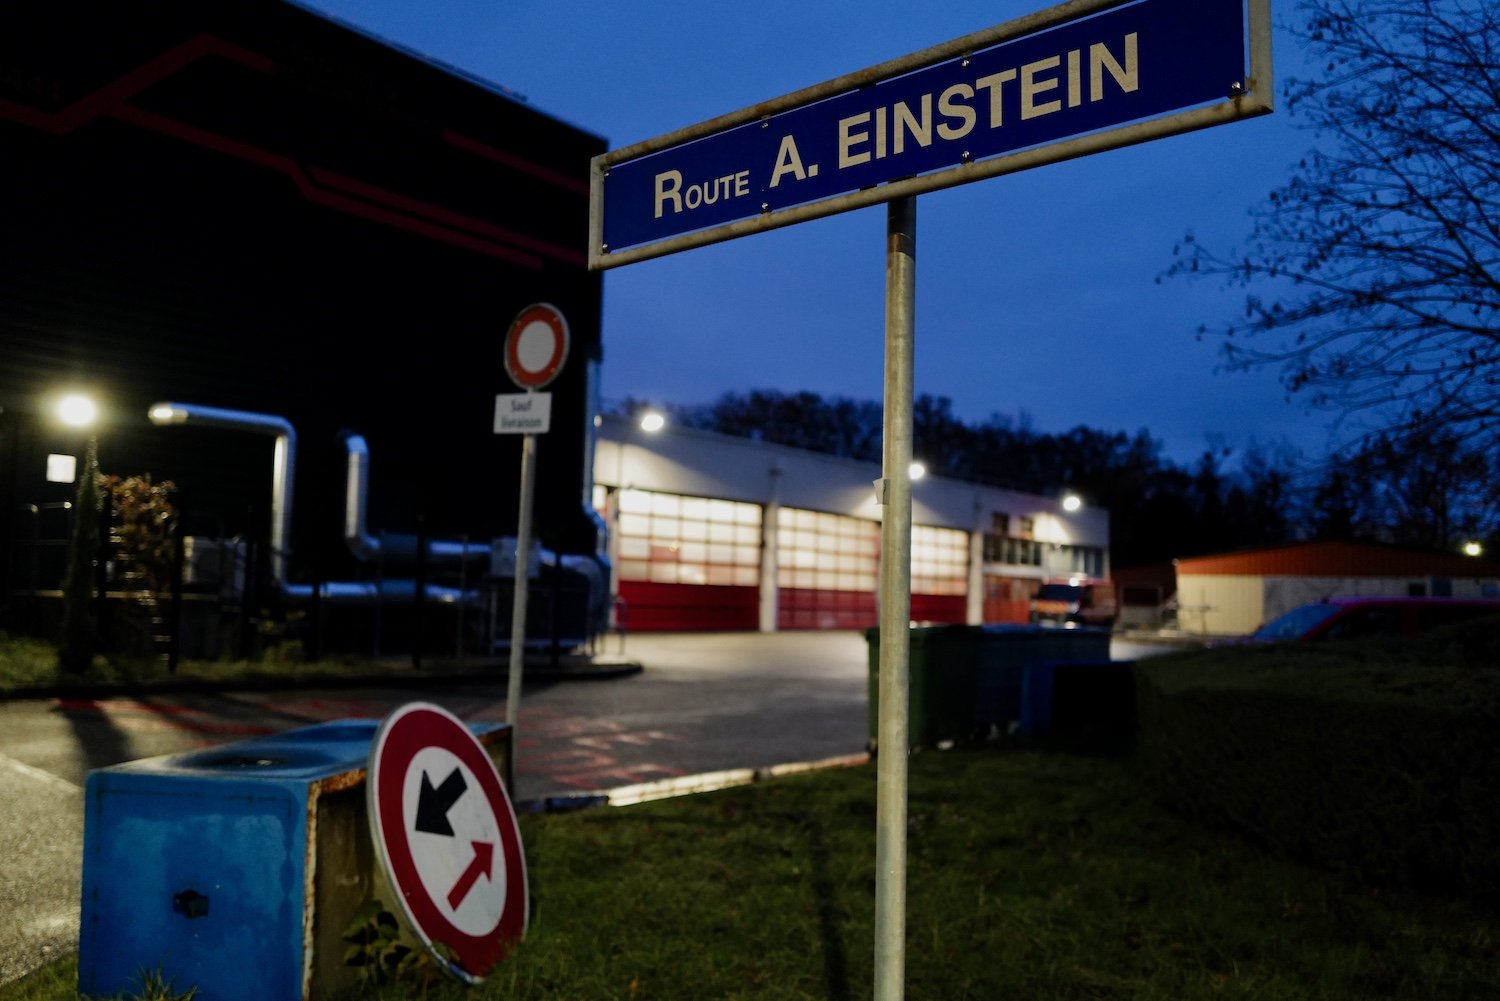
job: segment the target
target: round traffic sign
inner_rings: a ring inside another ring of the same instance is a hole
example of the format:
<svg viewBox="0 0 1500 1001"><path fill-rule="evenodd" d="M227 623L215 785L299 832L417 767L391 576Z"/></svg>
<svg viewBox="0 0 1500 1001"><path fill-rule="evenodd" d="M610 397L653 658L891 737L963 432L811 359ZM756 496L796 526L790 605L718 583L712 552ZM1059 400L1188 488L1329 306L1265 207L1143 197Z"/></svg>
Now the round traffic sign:
<svg viewBox="0 0 1500 1001"><path fill-rule="evenodd" d="M415 934L450 973L467 982L478 982L524 934L528 919L528 886L523 849L514 811L492 759L474 734L461 720L437 705L418 702L399 707L382 722L373 740L367 779L367 806L377 855Z"/></svg>
<svg viewBox="0 0 1500 1001"><path fill-rule="evenodd" d="M507 334L504 353L505 371L517 385L526 389L539 389L550 383L556 376L566 360L569 350L570 334L566 319L556 307L546 303L537 303L524 308L512 322Z"/></svg>

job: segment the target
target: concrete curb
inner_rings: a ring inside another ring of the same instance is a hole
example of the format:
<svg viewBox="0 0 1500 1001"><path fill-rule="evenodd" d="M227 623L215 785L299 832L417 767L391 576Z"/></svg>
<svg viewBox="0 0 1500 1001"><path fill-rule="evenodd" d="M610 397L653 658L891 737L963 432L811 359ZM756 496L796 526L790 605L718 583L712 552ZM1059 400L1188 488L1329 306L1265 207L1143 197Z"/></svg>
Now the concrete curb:
<svg viewBox="0 0 1500 1001"><path fill-rule="evenodd" d="M311 688L422 687L480 683L507 683L509 674L509 663L490 660L459 670L390 670L348 675L317 674L214 679L170 676L142 681L113 682L80 680L18 687L0 692L0 700L61 698L82 699L124 698L162 694L181 694ZM540 656L526 661L523 670L524 683L607 680L641 673L642 663L620 658L597 658L565 657L554 667L550 657Z"/></svg>
<svg viewBox="0 0 1500 1001"><path fill-rule="evenodd" d="M793 762L757 768L739 768L690 775L573 795L562 795L516 802L517 812L538 813L566 812L600 806L627 806L662 799L696 794L752 784L779 777L829 769L865 765L874 760L869 751L812 761Z"/></svg>

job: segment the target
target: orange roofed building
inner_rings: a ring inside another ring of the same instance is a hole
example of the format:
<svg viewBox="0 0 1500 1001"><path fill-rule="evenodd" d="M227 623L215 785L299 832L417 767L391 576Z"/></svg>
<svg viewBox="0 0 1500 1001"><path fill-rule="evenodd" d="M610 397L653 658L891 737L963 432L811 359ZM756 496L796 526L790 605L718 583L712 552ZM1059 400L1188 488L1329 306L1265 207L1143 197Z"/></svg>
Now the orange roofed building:
<svg viewBox="0 0 1500 1001"><path fill-rule="evenodd" d="M1296 606L1335 595L1451 595L1465 597L1500 597L1500 563L1471 557L1352 541L1322 541L1176 560L1178 626L1185 632L1212 635L1238 635L1248 633L1264 622Z"/></svg>

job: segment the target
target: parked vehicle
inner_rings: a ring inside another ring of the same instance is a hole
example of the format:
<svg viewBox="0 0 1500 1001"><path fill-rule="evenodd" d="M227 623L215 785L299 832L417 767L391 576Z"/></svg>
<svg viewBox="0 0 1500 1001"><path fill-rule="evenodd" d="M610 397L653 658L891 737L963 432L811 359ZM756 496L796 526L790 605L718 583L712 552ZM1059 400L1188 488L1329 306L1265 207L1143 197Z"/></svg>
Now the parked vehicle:
<svg viewBox="0 0 1500 1001"><path fill-rule="evenodd" d="M1500 615L1500 599L1436 597L1376 596L1333 597L1299 606L1265 623L1244 639L1250 643L1315 641L1372 636L1413 636L1432 629L1484 615Z"/></svg>
<svg viewBox="0 0 1500 1001"><path fill-rule="evenodd" d="M1033 624L1071 626L1086 625L1112 627L1117 616L1118 604L1114 584L1107 579L1076 577L1047 580L1030 602L1029 621Z"/></svg>

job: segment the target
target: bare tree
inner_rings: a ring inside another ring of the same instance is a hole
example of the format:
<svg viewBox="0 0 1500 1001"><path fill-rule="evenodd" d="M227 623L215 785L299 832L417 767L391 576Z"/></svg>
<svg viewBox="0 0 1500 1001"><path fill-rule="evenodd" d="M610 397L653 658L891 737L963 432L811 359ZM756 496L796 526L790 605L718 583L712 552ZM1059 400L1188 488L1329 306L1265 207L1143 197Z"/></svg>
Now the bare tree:
<svg viewBox="0 0 1500 1001"><path fill-rule="evenodd" d="M1465 541L1480 540L1493 547L1500 530L1500 514L1495 506L1494 477L1495 461L1483 447L1470 447L1456 433L1441 431L1375 436L1356 452L1329 462L1314 495L1311 522L1314 538L1359 538L1418 548L1453 550Z"/></svg>
<svg viewBox="0 0 1500 1001"><path fill-rule="evenodd" d="M1223 336L1224 361L1230 369L1275 366L1290 392L1307 391L1314 405L1360 423L1364 432L1427 432L1438 427L1491 437L1500 427L1500 6L1492 0L1303 0L1298 8L1306 27L1289 29L1321 57L1321 76L1287 81L1284 98L1291 114L1306 116L1320 147L1302 161L1296 175L1255 212L1247 251L1222 255L1188 238L1178 246L1169 275L1217 276L1247 292L1245 321L1210 332Z"/></svg>

